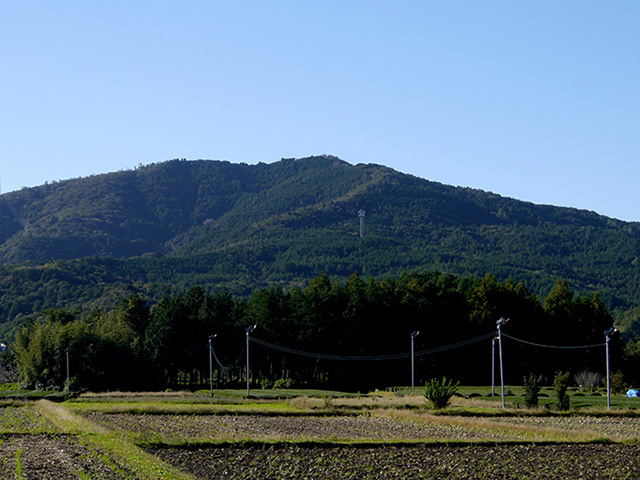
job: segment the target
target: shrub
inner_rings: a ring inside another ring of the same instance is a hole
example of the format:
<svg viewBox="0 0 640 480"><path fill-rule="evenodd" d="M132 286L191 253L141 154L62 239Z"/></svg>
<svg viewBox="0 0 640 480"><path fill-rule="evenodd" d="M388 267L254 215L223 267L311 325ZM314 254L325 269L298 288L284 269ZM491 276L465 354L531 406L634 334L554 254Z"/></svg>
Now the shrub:
<svg viewBox="0 0 640 480"><path fill-rule="evenodd" d="M602 381L602 375L598 374L600 373L584 370L579 372L574 375L574 380L576 384L580 387L582 391L589 393L593 392L598 385Z"/></svg>
<svg viewBox="0 0 640 480"><path fill-rule="evenodd" d="M324 393L320 395L323 400L325 408L333 408L333 397Z"/></svg>
<svg viewBox="0 0 640 480"><path fill-rule="evenodd" d="M445 376L441 380L434 378L427 382L426 385L425 396L434 408L439 409L446 407L449 403L450 398L455 394L458 386L459 386L459 382L453 384L451 380L447 380Z"/></svg>
<svg viewBox="0 0 640 480"><path fill-rule="evenodd" d="M265 390L273 388L273 383L271 380L267 379L263 379L261 380L260 381L260 386L262 390Z"/></svg>
<svg viewBox="0 0 640 480"><path fill-rule="evenodd" d="M570 399L567 393L568 386L570 374L567 372L559 372L556 376L553 383L555 393L556 397L556 405L559 410L568 410L570 407Z"/></svg>
<svg viewBox="0 0 640 480"><path fill-rule="evenodd" d="M279 379L274 382L273 387L275 389L289 389L293 387L294 383L293 379L287 378L289 379Z"/></svg>
<svg viewBox="0 0 640 480"><path fill-rule="evenodd" d="M613 394L623 394L627 391L629 386L625 380L624 376L621 371L617 371L610 375L610 389Z"/></svg>
<svg viewBox="0 0 640 480"><path fill-rule="evenodd" d="M537 407L539 402L539 395L541 388L540 383L542 378L533 374L528 375L530 376L524 378L524 391L525 405L530 408Z"/></svg>
<svg viewBox="0 0 640 480"><path fill-rule="evenodd" d="M64 387L64 391L69 392L73 392L86 391L86 389L82 387L80 383L77 378L77 377L74 376L69 379L69 381L65 380Z"/></svg>

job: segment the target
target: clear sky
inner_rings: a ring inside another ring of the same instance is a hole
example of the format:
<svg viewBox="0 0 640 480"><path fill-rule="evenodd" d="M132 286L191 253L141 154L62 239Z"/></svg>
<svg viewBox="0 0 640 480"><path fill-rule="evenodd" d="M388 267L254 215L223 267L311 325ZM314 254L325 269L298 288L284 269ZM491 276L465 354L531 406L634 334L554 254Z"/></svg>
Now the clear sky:
<svg viewBox="0 0 640 480"><path fill-rule="evenodd" d="M3 192L53 181L131 168L174 158L227 160L238 163L273 162L285 157L333 154L351 163L375 163L441 183L478 188L526 201L587 209L622 220L640 221L640 2L611 0L521 1L297 0L293 1L28 0L6 0L0 3L0 173Z"/></svg>

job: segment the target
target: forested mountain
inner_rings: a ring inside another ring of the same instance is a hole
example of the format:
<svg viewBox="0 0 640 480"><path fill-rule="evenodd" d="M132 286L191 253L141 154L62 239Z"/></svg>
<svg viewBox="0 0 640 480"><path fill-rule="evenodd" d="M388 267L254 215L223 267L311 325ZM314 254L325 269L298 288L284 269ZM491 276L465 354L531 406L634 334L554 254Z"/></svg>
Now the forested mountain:
<svg viewBox="0 0 640 480"><path fill-rule="evenodd" d="M366 276L393 277L405 271L438 271L482 277L486 274L523 283L534 293L545 297L559 278L566 279L579 295L598 291L609 308L629 309L640 304L640 224L614 220L589 211L532 204L469 188L451 187L404 174L380 165L351 165L331 155L298 159L286 159L270 164L246 165L226 162L174 160L126 171L46 184L0 196L0 321L10 326L29 314L51 307L84 308L116 302L126 294L137 292L154 299L197 284L210 293L223 288L241 296L276 283L286 286L303 285L322 273L342 279L357 271ZM365 210L364 235L361 239L358 210Z"/></svg>

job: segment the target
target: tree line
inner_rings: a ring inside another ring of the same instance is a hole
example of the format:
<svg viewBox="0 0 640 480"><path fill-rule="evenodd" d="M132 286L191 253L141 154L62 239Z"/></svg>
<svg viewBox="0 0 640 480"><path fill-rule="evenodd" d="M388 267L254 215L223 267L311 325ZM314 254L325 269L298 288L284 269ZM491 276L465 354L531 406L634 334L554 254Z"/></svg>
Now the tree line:
<svg viewBox="0 0 640 480"><path fill-rule="evenodd" d="M277 285L259 289L247 297L235 296L225 289L209 295L200 287L193 287L181 294L169 294L153 305L138 293L124 297L116 308L95 309L84 314L68 309L49 309L28 319L10 347L20 380L27 387L62 387L67 379L66 358L68 353L72 387L93 390L126 390L206 387L209 381L210 355L215 354L214 375L217 386L242 386L245 378L246 328L254 325L250 367L253 384L270 384L281 379L300 386L360 391L410 383L410 359L406 356L395 359L388 356L409 353L411 333L420 332L415 338L415 380L422 383L430 378L444 375L468 384L488 384L491 380L492 334L499 318L507 319L503 349L506 382L521 384L524 376L534 373L551 382L557 371L595 370L604 373L604 331L612 326L613 319L597 292L587 296L576 296L565 281L558 281L542 302L521 283L510 281L500 282L494 277L472 278L437 272L403 274L381 280L354 274L344 281L334 280L324 273L303 287L287 288ZM638 354L625 355L624 343L616 336L611 343L611 368L624 371L631 381ZM561 349L553 346L589 346L583 350Z"/></svg>

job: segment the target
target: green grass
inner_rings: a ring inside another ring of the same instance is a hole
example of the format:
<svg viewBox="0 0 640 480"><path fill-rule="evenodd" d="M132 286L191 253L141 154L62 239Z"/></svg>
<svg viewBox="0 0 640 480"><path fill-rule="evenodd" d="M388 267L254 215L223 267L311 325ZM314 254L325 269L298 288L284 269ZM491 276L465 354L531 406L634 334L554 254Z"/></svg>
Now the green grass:
<svg viewBox="0 0 640 480"><path fill-rule="evenodd" d="M40 415L35 411L33 403L10 401L0 401L0 432L3 434L40 434L55 433L55 428Z"/></svg>
<svg viewBox="0 0 640 480"><path fill-rule="evenodd" d="M23 480L22 469L21 456L23 451L22 449L18 449L16 452L15 461L15 475L18 480Z"/></svg>
<svg viewBox="0 0 640 480"><path fill-rule="evenodd" d="M345 413L385 407L371 400L379 399L383 396L399 398L423 398L424 387L416 388L413 397L409 388L396 387L396 394L377 392L365 395L331 391L295 389L289 390L255 390L262 395L247 397L246 390L217 390L212 398L208 391L159 393L120 393L86 394L65 403L78 412L94 411L103 413L164 414L174 415L189 414L196 415L239 414L282 415L313 414L319 415L328 410ZM474 401L468 404L457 404L442 410L440 414L483 415L504 415L501 405L501 389L497 385L493 398L491 386L460 386L455 396ZM607 409L606 392L598 391L596 395L583 393L572 387L569 391L572 412L606 411L615 414L640 415L640 399L616 395L611 395L611 410ZM505 387L505 403L508 410L525 410L524 387L509 385ZM554 411L555 397L552 387L543 387L539 400L539 406ZM404 404L398 399L397 405L389 405L388 408L427 408L426 404ZM297 399L318 398L313 406L305 406L303 401Z"/></svg>
<svg viewBox="0 0 640 480"><path fill-rule="evenodd" d="M605 389L599 388L593 393L585 393L575 387L571 387L568 392L571 403L571 409L597 409L607 409L607 397ZM492 391L491 386L462 386L458 388L457 394L463 397L491 402L501 402L501 388L499 384L494 389L495 396L491 397ZM523 386L506 385L505 390L505 402L508 408L525 408ZM612 412L616 410L625 410L632 414L634 409L638 409L640 415L640 398L630 398L623 395L611 395L611 406ZM543 387L540 392L539 405L552 407L556 401L555 394L552 387ZM416 389L416 394L424 394L424 388Z"/></svg>
<svg viewBox="0 0 640 480"><path fill-rule="evenodd" d="M182 472L176 468L165 463L150 453L146 452L131 441L128 435L124 435L120 432L112 432L91 422L72 412L64 406L45 400L39 400L36 405L36 409L54 425L59 432L79 436L82 443L107 456L118 465L133 473L136 478L155 480L167 479L186 480L194 480L191 476Z"/></svg>

